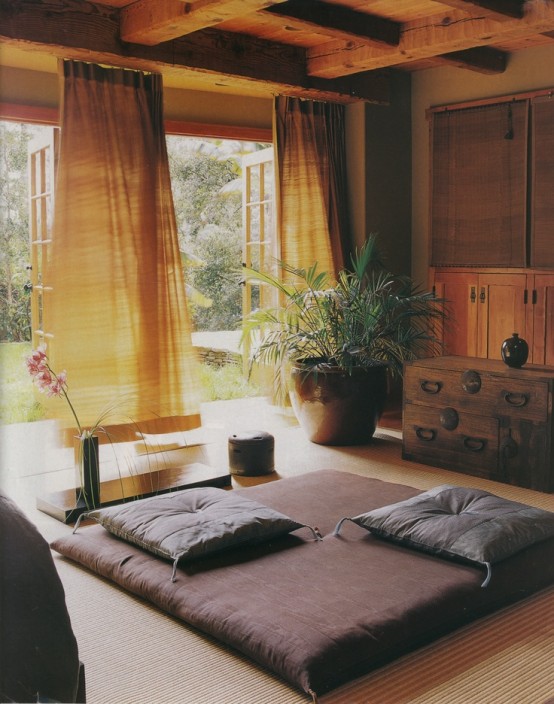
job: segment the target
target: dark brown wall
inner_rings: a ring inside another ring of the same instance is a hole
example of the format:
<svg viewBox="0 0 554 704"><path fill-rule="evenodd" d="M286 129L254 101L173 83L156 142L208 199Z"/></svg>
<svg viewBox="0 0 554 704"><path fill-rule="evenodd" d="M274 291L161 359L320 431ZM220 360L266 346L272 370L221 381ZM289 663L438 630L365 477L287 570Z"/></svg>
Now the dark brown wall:
<svg viewBox="0 0 554 704"><path fill-rule="evenodd" d="M377 232L388 268L394 272L411 274L411 223L412 217L411 204L412 192L411 167L411 76L405 73L392 73L390 78L391 96L390 106L366 105L365 134L365 185L366 233Z"/></svg>

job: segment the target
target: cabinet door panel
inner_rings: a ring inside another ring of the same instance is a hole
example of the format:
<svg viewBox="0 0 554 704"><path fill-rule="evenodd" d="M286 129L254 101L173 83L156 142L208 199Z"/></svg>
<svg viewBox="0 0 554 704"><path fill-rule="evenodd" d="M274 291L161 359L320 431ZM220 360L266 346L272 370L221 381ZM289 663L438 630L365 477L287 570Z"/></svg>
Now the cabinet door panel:
<svg viewBox="0 0 554 704"><path fill-rule="evenodd" d="M532 310L533 316L532 361L536 364L545 364L554 367L554 274L539 274L534 276L534 285Z"/></svg>
<svg viewBox="0 0 554 704"><path fill-rule="evenodd" d="M478 356L493 359L501 359L501 346L503 341L515 332L525 336L525 301L526 274L479 274L479 313Z"/></svg>
<svg viewBox="0 0 554 704"><path fill-rule="evenodd" d="M443 326L444 355L477 356L477 299L478 276L472 273L444 272L437 272L435 279L436 294L447 301L448 318Z"/></svg>
<svg viewBox="0 0 554 704"><path fill-rule="evenodd" d="M444 354L495 359L501 359L501 343L515 331L526 339L530 346L529 363L554 366L554 273L527 274L523 273L436 270L434 282L437 294L446 299L449 316L443 327Z"/></svg>

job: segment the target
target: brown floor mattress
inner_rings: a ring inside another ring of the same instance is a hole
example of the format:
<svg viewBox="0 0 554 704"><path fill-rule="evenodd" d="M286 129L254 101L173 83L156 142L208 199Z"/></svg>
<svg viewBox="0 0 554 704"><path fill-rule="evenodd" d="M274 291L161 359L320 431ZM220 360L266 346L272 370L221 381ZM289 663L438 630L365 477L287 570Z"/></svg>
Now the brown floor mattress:
<svg viewBox="0 0 554 704"><path fill-rule="evenodd" d="M237 549L180 566L172 583L172 564L111 535L100 525L82 526L77 532L54 541L52 548L252 658L313 697L322 694L460 626L554 583L554 539L546 539L493 566L491 582L483 589L484 569L431 555L385 541L348 522L343 525L340 537L331 535L339 519L403 500L421 493L413 488L328 469L236 491L306 524L317 526L324 539L317 542L306 528L262 545Z"/></svg>

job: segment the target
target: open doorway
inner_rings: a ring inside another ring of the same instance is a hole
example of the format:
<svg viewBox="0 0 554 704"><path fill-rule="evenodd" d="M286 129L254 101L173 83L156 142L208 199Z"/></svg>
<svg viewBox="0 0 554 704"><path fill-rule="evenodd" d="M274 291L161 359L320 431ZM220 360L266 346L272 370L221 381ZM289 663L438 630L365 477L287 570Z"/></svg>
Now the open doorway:
<svg viewBox="0 0 554 704"><path fill-rule="evenodd" d="M259 304L259 291L239 285L240 262L262 265L276 255L273 211L274 185L272 151L267 144L232 140L167 136L175 206L189 302L194 325L193 342L200 350L207 400L254 395L258 391L244 379L238 346L243 311ZM52 206L54 197L55 127L0 121L3 163L0 176L2 237L0 284L0 349L3 385L14 380L17 388L4 389L2 400L17 399L17 409L0 409L0 422L8 423L39 419L41 415L21 361L22 356L48 332L46 299L48 290L47 272Z"/></svg>
<svg viewBox="0 0 554 704"><path fill-rule="evenodd" d="M202 370L204 387L209 389L209 400L240 397L259 394L258 389L245 378L241 353L246 356L249 350L239 349L241 319L261 303L259 286L242 282L240 272L241 264L265 268L278 256L275 237L273 148L265 143L235 140L176 136L168 135L167 140L175 211L193 329L193 344L197 348L204 363Z"/></svg>

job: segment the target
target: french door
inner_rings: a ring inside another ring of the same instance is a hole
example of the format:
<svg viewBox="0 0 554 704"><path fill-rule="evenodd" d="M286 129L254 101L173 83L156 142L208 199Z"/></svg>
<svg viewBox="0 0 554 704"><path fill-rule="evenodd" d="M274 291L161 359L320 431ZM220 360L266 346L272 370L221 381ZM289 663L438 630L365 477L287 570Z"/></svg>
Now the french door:
<svg viewBox="0 0 554 704"><path fill-rule="evenodd" d="M276 272L279 251L276 239L275 204L274 148L267 148L245 155L242 162L243 194L243 263L247 266L258 270ZM246 281L243 290L242 315L244 317L254 310L275 305L273 290L258 282ZM249 350L245 348L243 357L246 361L249 356Z"/></svg>
<svg viewBox="0 0 554 704"><path fill-rule="evenodd" d="M51 290L49 275L49 258L52 239L52 226L55 174L58 152L59 128L45 128L44 134L32 140L29 145L28 156L30 259L29 269L31 304L31 340L33 349L53 336L49 324L48 316L49 302L48 297Z"/></svg>

